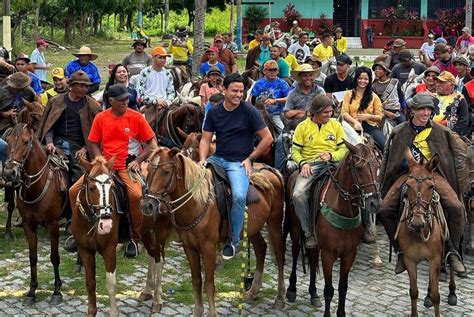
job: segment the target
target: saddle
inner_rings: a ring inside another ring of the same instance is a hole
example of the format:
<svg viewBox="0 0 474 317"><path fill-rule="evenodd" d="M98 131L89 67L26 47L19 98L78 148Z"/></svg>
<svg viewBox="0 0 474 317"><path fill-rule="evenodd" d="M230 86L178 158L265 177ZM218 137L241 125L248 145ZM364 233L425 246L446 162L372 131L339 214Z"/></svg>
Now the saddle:
<svg viewBox="0 0 474 317"><path fill-rule="evenodd" d="M207 167L212 171L214 187L215 195L220 215L223 219L228 219L231 211L232 205L232 194L229 180L228 179L226 171L219 165L212 162L208 162ZM258 196L256 192L257 190L253 184L250 184L247 194L247 205L258 202Z"/></svg>
<svg viewBox="0 0 474 317"><path fill-rule="evenodd" d="M120 178L117 174L113 173L112 176L114 183L113 187L112 192L115 202L118 214L121 215L119 223L119 243L130 241L131 237L131 223L129 209L129 203L127 189L125 184Z"/></svg>

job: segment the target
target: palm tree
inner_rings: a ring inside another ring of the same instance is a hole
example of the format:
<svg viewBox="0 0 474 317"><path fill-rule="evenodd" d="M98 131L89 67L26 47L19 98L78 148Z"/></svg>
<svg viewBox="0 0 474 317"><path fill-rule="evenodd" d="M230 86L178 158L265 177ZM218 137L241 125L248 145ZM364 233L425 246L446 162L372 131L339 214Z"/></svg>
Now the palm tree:
<svg viewBox="0 0 474 317"><path fill-rule="evenodd" d="M193 76L197 76L200 64L200 59L204 51L205 43L204 32L205 34L205 16L207 4L207 0L195 0L195 7L194 14L195 12L194 27L194 43L193 64Z"/></svg>

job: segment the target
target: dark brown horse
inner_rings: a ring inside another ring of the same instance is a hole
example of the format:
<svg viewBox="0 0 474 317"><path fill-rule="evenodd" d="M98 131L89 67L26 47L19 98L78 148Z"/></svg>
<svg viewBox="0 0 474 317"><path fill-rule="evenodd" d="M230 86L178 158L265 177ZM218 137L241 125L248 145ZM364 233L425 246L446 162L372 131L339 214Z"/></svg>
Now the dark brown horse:
<svg viewBox="0 0 474 317"><path fill-rule="evenodd" d="M215 286L214 281L216 249L220 233L227 237L228 231L220 232L219 228L224 223L221 219L212 188L213 184L211 172L183 155L176 149L160 148L150 156L147 181L148 189L142 200L142 209L145 213L150 214L161 212L169 216L181 239L191 268L195 302L194 315L199 316L203 314L204 310L202 299L202 283L201 270L205 271L205 283L204 287L209 303L209 316L217 316L215 300ZM262 284L266 244L261 233L262 226L266 223L269 229L270 238L274 248L278 273L278 286L275 306L281 309L284 305L284 278L283 274L284 250L281 227L283 218L283 182L279 175L269 170L262 170L252 174L251 180L256 187L256 198L248 206L248 235L254 247L257 260L257 268L252 287L244 294L247 300L256 298ZM201 258L205 267L201 269Z"/></svg>
<svg viewBox="0 0 474 317"><path fill-rule="evenodd" d="M404 254L403 259L410 278L411 316L418 316L417 309L418 290L417 285L417 264L422 261L427 260L429 265L429 280L428 293L425 299L425 306L434 306L435 316L439 316L439 305L440 301L439 284L440 267L442 262L444 241L449 238L448 228L440 202L438 194L435 192L436 186L434 171L439 161L437 155L427 162L419 162L414 159L411 153L408 149L405 154L410 167L404 188L403 201L403 209L395 238L398 238L401 250ZM456 305L457 299L455 292L455 277L454 272L451 268L448 301L449 305Z"/></svg>
<svg viewBox="0 0 474 317"><path fill-rule="evenodd" d="M51 245L51 251L50 258L53 265L55 279L54 290L50 304L57 305L62 301L61 282L59 271L60 260L58 247L59 237L59 222L65 206L68 201L67 194L62 173L59 168L53 165L36 137L35 132L42 113L42 105L40 111L28 114L28 123L18 123L7 138L8 146L8 159L5 164L4 175L6 181L15 184L19 184L17 202L17 207L22 219L24 232L28 241L31 275L30 288L24 301L24 305L33 305L36 299L36 290L38 286L37 273L37 245L38 241L37 234L38 226L42 225L47 229Z"/></svg>
<svg viewBox="0 0 474 317"><path fill-rule="evenodd" d="M369 217L364 217L363 213L374 214L378 211L380 203L379 187L377 181L377 176L380 163L375 151L373 139L369 139L368 144L362 144L352 145L344 141L349 151L339 164L335 172L331 174L329 181L325 186L324 197L320 204L320 214L316 217L315 230L319 244L319 249L307 249L310 268L310 281L309 285L310 301L313 306L320 307L321 303L316 288L316 274L320 250L325 281L324 295L325 301L325 315L329 317L330 305L334 292L332 284L332 271L334 263L338 258L341 260L339 289L339 298L337 316L345 315L345 302L348 283L348 274L351 268L363 235L363 224L368 225L367 221ZM286 203L287 209L285 225L291 236L293 261L289 287L286 296L291 303L296 300L296 273L298 256L300 251L300 232L299 221L296 215L291 200L295 179L291 177L288 184L289 188ZM328 219L335 218L344 219L342 224L333 224Z"/></svg>
<svg viewBox="0 0 474 317"><path fill-rule="evenodd" d="M157 136L159 144L168 147L177 147L181 148L185 139L179 134L177 129L178 127L183 131L187 133L196 132L200 132L204 116L200 106L192 104L183 104L176 107L162 110L155 106L149 105L145 107L145 117Z"/></svg>

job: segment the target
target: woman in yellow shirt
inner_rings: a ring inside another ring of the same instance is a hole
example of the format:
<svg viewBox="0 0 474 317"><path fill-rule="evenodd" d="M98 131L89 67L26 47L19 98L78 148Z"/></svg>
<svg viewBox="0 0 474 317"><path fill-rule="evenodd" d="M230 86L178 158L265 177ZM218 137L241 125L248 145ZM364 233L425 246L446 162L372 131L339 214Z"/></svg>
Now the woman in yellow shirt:
<svg viewBox="0 0 474 317"><path fill-rule="evenodd" d="M379 98L372 90L372 71L363 65L356 70L354 77L354 89L346 93L343 100L341 113L344 119L357 131L361 131L362 130L372 136L378 148L383 151L384 146L386 139L378 125L382 120L382 104Z"/></svg>

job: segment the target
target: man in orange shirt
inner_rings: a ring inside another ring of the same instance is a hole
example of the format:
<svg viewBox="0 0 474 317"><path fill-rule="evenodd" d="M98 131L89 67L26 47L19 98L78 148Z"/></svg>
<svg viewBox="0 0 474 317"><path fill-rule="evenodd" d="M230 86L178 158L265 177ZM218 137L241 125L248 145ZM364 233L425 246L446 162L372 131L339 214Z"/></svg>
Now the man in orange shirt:
<svg viewBox="0 0 474 317"><path fill-rule="evenodd" d="M127 189L132 230L132 240L126 245L125 254L128 257L134 257L138 256L138 251L137 244L140 239L140 232L143 217L140 208L140 200L142 196L142 190L141 185L137 180L133 180L129 175L129 170L137 172L140 168L140 163L144 161L157 146L155 134L145 119L140 113L128 108L128 102L129 96L127 88L124 85L116 84L109 87L109 101L112 107L98 114L93 122L88 138L91 143L91 154L92 158L103 154L107 160L115 155L115 160L113 168L124 183ZM69 194L71 203L75 203L79 191L83 182L83 176L70 188ZM140 143L146 143L144 148L140 153Z"/></svg>

